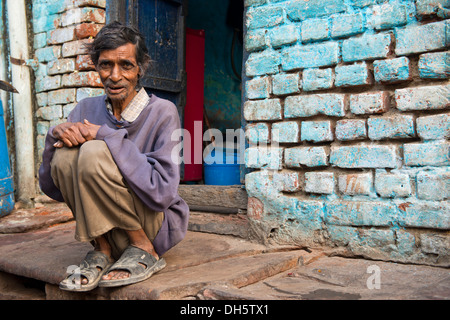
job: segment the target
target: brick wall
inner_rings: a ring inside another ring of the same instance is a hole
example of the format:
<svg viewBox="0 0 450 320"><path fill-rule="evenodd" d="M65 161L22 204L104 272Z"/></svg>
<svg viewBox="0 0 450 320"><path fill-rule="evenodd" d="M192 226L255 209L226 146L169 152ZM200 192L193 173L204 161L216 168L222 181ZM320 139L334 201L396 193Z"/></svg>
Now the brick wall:
<svg viewBox="0 0 450 320"><path fill-rule="evenodd" d="M246 152L246 166L255 170L246 176L246 187L249 197L248 214L259 238L317 246L338 247L344 254L361 255L369 258L442 265L450 265L450 204L449 112L450 100L450 22L449 18L450 0L395 0L391 1L369 0L246 0L246 22L245 48L249 55L244 67L246 72L244 117L247 122L246 136L250 145Z"/></svg>
<svg viewBox="0 0 450 320"><path fill-rule="evenodd" d="M105 23L105 10L106 0L32 0L34 61L31 63L34 68L36 100L37 108L35 113L36 117L37 150L40 160L43 151L45 136L49 127L65 121L69 113L80 100L86 97L100 95L104 93L100 79L83 47L83 43L90 42Z"/></svg>

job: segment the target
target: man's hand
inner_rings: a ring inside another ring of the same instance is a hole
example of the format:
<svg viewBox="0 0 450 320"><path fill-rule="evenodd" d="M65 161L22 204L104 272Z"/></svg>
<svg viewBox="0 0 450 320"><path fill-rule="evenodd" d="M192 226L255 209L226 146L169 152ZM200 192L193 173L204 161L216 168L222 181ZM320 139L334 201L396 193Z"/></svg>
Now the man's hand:
<svg viewBox="0 0 450 320"><path fill-rule="evenodd" d="M85 120L82 122L71 123L69 122L60 124L53 129L53 134L58 140L53 147L60 148L64 146L69 147L75 147L80 145L87 141L95 139L98 131L101 126L92 124Z"/></svg>

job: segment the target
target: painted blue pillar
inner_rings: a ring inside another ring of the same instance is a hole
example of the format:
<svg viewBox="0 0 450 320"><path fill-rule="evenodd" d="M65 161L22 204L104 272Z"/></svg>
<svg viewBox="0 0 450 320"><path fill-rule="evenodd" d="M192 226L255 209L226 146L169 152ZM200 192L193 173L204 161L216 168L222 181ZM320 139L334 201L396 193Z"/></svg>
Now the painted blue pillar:
<svg viewBox="0 0 450 320"><path fill-rule="evenodd" d="M3 116L3 108L1 100L0 102L0 217L6 216L13 210L14 206L14 189L9 157L6 135L6 133Z"/></svg>

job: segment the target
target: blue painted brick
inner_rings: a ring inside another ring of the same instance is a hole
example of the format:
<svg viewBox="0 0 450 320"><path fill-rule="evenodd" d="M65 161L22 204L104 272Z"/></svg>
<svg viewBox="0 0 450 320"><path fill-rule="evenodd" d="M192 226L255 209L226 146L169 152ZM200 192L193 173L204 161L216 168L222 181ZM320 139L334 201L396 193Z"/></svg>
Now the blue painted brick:
<svg viewBox="0 0 450 320"><path fill-rule="evenodd" d="M339 60L339 44L336 42L323 42L325 43L320 43L301 46L294 46L283 49L282 54L281 62L283 70L287 71L297 69L313 68L316 67L329 66L337 64Z"/></svg>
<svg viewBox="0 0 450 320"><path fill-rule="evenodd" d="M301 141L310 141L315 143L320 142L333 141L334 139L330 121L303 121L301 124Z"/></svg>
<svg viewBox="0 0 450 320"><path fill-rule="evenodd" d="M434 53L421 54L418 65L419 67L419 74L421 78L438 79L445 79L450 77L450 52L438 52Z"/></svg>
<svg viewBox="0 0 450 320"><path fill-rule="evenodd" d="M311 0L307 1L301 0L295 0L288 3L286 7L286 11L289 18L294 21L299 21L307 19L312 18L329 15L336 13L344 12L346 9L345 0L329 0L325 1L321 0Z"/></svg>
<svg viewBox="0 0 450 320"><path fill-rule="evenodd" d="M408 54L425 52L439 49L443 49L450 44L450 38L448 35L448 20L422 25L407 26L407 27L396 30L396 46L395 53L398 55L408 55Z"/></svg>
<svg viewBox="0 0 450 320"><path fill-rule="evenodd" d="M378 82L395 83L393 82L405 81L410 79L410 66L409 59L405 57L400 57L400 58L381 60L377 60L373 62L374 69L374 73L375 81Z"/></svg>
<svg viewBox="0 0 450 320"><path fill-rule="evenodd" d="M250 80L245 83L246 93L247 98L250 99L260 99L269 98L270 92L270 77L262 77L260 78L255 78Z"/></svg>
<svg viewBox="0 0 450 320"><path fill-rule="evenodd" d="M418 173L416 178L417 184L417 195L419 199L441 201L450 198L450 172L447 168L442 170L438 170L422 171Z"/></svg>
<svg viewBox="0 0 450 320"><path fill-rule="evenodd" d="M324 19L308 19L303 21L301 25L301 38L302 42L309 42L328 39L329 33L328 20Z"/></svg>
<svg viewBox="0 0 450 320"><path fill-rule="evenodd" d="M396 206L390 203L378 201L342 201L337 200L326 203L325 218L325 222L332 225L355 226L391 226L392 222L396 220L398 213Z"/></svg>
<svg viewBox="0 0 450 320"><path fill-rule="evenodd" d="M375 179L375 189L377 193L382 197L390 198L401 197L407 197L411 195L411 185L409 175L405 173L395 172L387 172L384 170L376 170Z"/></svg>
<svg viewBox="0 0 450 320"><path fill-rule="evenodd" d="M267 1L267 0L246 0L244 1L244 5L245 7L256 6L262 5L268 2Z"/></svg>
<svg viewBox="0 0 450 320"><path fill-rule="evenodd" d="M261 123L258 123L248 124L245 131L246 138L248 139L249 144L265 144L269 143L269 124L260 122Z"/></svg>
<svg viewBox="0 0 450 320"><path fill-rule="evenodd" d="M295 43L299 38L297 25L285 25L277 27L273 28L270 32L270 41L272 46L275 47L281 47L279 46Z"/></svg>
<svg viewBox="0 0 450 320"><path fill-rule="evenodd" d="M350 0L352 5L359 8L365 7L376 4L377 0Z"/></svg>
<svg viewBox="0 0 450 320"><path fill-rule="evenodd" d="M244 104L244 118L249 121L266 120L281 120L281 105L279 99L264 99L266 100L246 101Z"/></svg>
<svg viewBox="0 0 450 320"><path fill-rule="evenodd" d="M391 37L389 34L381 33L380 34L366 35L361 37L348 39L343 41L342 46L342 55L343 61L348 62L363 60L367 60L381 58L386 58L390 52L391 48Z"/></svg>
<svg viewBox="0 0 450 320"><path fill-rule="evenodd" d="M355 86L366 85L371 84L371 79L367 64L364 62L358 63L352 65L338 66L335 69L335 87L342 87Z"/></svg>
<svg viewBox="0 0 450 320"><path fill-rule="evenodd" d="M299 83L299 76L298 72L293 74L281 74L273 75L272 78L272 82L273 94L278 95L283 95L287 94L298 93L300 84Z"/></svg>
<svg viewBox="0 0 450 320"><path fill-rule="evenodd" d="M333 172L305 172L305 186L304 191L308 193L330 194L334 193L335 181Z"/></svg>
<svg viewBox="0 0 450 320"><path fill-rule="evenodd" d="M284 114L286 118L308 117L321 114L331 116L341 117L345 115L345 94L312 94L310 95L288 96L285 100Z"/></svg>
<svg viewBox="0 0 450 320"><path fill-rule="evenodd" d="M246 75L251 77L268 74L274 74L279 72L279 67L281 60L280 53L269 49L261 52L257 52L251 53L248 59L245 64Z"/></svg>
<svg viewBox="0 0 450 320"><path fill-rule="evenodd" d="M450 165L450 157L449 153L450 149L450 143L447 141L431 141L433 142L417 143L412 143L404 144L403 148L404 160L404 164L407 166L446 166Z"/></svg>
<svg viewBox="0 0 450 320"><path fill-rule="evenodd" d="M34 33L38 33L50 31L56 29L56 26L59 22L60 15L58 14L54 14L52 15L47 15L36 17L33 21L33 27Z"/></svg>
<svg viewBox="0 0 450 320"><path fill-rule="evenodd" d="M352 36L363 32L364 28L363 19L361 14L341 14L337 16L331 18L331 37L336 38Z"/></svg>
<svg viewBox="0 0 450 320"><path fill-rule="evenodd" d="M343 168L396 168L397 164L396 160L397 156L396 151L396 147L392 145L357 145L353 146L331 146L330 162L332 165Z"/></svg>
<svg viewBox="0 0 450 320"><path fill-rule="evenodd" d="M406 24L407 20L406 8L403 4L395 3L384 3L380 5L373 6L372 9L371 15L368 19L370 24L377 30L389 29L390 28Z"/></svg>
<svg viewBox="0 0 450 320"><path fill-rule="evenodd" d="M285 149L285 162L286 166L291 167L297 168L305 166L306 167L317 167L324 166L328 165L327 154L325 147L297 147L293 148L289 148Z"/></svg>
<svg viewBox="0 0 450 320"><path fill-rule="evenodd" d="M367 137L365 120L357 119L348 119L337 121L335 132L337 140L344 141L349 141L353 140L364 139Z"/></svg>
<svg viewBox="0 0 450 320"><path fill-rule="evenodd" d="M36 34L34 35L34 39L33 43L34 49L37 49L45 47L47 44L47 35L44 31L43 33Z"/></svg>
<svg viewBox="0 0 450 320"><path fill-rule="evenodd" d="M428 116L420 117L416 119L417 131L419 137L425 140L429 140L448 139L450 138L450 114L441 114L437 115L432 115Z"/></svg>
<svg viewBox="0 0 450 320"><path fill-rule="evenodd" d="M252 29L272 27L280 24L283 22L284 12L283 8L274 6L270 7L266 6L262 7L252 8L254 7L249 8L246 15L248 20L246 21L248 29Z"/></svg>
<svg viewBox="0 0 450 320"><path fill-rule="evenodd" d="M309 91L325 89L329 89L333 87L334 77L332 70L332 68L321 69L315 68L310 69L305 69L303 72L302 85L303 91Z"/></svg>
<svg viewBox="0 0 450 320"><path fill-rule="evenodd" d="M372 117L367 120L368 128L368 135L371 140L393 139L406 138L410 138L415 136L414 125L414 121L413 116L409 115L397 115L399 116L381 117Z"/></svg>
<svg viewBox="0 0 450 320"><path fill-rule="evenodd" d="M271 140L275 142L286 143L292 143L299 142L300 129L298 123L294 121L287 121L283 122L278 122L273 124L271 134Z"/></svg>
<svg viewBox="0 0 450 320"><path fill-rule="evenodd" d="M438 85L422 87L415 87L399 89L395 90L395 97L397 108L402 111L421 110L437 110L446 108L450 103L450 83L445 85Z"/></svg>
<svg viewBox="0 0 450 320"><path fill-rule="evenodd" d="M258 50L262 50L267 48L266 37L266 29L258 29L254 30L248 30L247 34L245 36L245 47L248 52L250 52Z"/></svg>
<svg viewBox="0 0 450 320"><path fill-rule="evenodd" d="M398 216L398 225L406 227L413 227L437 229L441 229L446 230L450 229L450 221L449 217L450 205L447 201L439 202L421 201L419 202L412 202L402 210L405 212Z"/></svg>

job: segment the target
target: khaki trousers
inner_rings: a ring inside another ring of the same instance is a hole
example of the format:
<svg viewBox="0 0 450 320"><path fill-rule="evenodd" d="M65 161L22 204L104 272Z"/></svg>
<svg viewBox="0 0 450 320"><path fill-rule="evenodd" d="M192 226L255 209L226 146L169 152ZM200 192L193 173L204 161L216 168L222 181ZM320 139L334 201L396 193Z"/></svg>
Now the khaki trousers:
<svg viewBox="0 0 450 320"><path fill-rule="evenodd" d="M86 142L77 148L60 148L55 151L51 164L51 175L55 184L61 192L65 201L71 210L76 220L76 227L75 238L80 241L91 241L103 234L111 245L113 259L118 259L129 244L128 237L125 230L136 230L143 229L150 241L154 239L161 227L164 216L164 212L156 212L149 209L144 204L127 185L112 157L110 152L105 142L96 140Z"/></svg>

